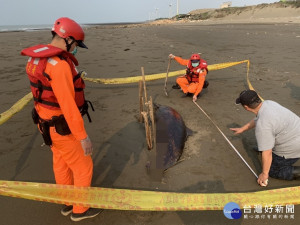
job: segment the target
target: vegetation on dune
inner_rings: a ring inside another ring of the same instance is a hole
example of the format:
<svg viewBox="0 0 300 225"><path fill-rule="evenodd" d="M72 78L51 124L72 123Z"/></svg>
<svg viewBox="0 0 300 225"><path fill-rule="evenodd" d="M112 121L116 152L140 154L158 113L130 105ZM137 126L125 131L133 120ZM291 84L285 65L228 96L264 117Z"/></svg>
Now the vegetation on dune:
<svg viewBox="0 0 300 225"><path fill-rule="evenodd" d="M300 7L300 1L299 0L295 1L281 1L278 3L285 7L290 7L288 6L298 8Z"/></svg>
<svg viewBox="0 0 300 225"><path fill-rule="evenodd" d="M274 3L269 4L265 3L254 6L236 7L231 7L219 9L212 10L208 10L204 12L199 13L181 14L178 15L172 18L175 20L180 20L184 19L189 20L206 20L212 18L221 18L225 17L229 15L238 15L242 13L243 12L258 9L262 9L271 6L281 8L291 7L295 8L299 8L300 6L300 0L296 0L298 1L282 1Z"/></svg>

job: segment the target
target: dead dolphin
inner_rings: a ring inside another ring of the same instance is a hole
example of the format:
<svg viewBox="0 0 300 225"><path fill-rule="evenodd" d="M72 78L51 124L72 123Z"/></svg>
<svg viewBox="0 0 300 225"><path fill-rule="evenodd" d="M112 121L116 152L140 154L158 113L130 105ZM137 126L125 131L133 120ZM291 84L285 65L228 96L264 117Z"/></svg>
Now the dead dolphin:
<svg viewBox="0 0 300 225"><path fill-rule="evenodd" d="M176 164L180 158L182 154L186 139L190 133L190 130L186 127L184 122L180 114L174 109L168 106L164 106L155 104L154 107L155 113L156 135L156 148L152 150L151 149L152 155L150 162L150 170L155 169L159 171L164 171L169 168Z"/></svg>

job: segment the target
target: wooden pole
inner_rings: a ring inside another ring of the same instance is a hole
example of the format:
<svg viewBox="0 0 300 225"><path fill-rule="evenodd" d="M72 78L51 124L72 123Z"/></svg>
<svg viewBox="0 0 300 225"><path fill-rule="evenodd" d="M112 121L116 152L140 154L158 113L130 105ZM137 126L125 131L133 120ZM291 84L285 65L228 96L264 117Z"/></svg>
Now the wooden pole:
<svg viewBox="0 0 300 225"><path fill-rule="evenodd" d="M143 96L143 82L141 79L139 82L139 109L140 107L139 122L142 123L143 121L143 117L141 113L144 111L144 107Z"/></svg>
<svg viewBox="0 0 300 225"><path fill-rule="evenodd" d="M147 99L147 93L145 80L144 67L141 67L142 75L143 84L144 88L144 92L145 100L144 98L145 102L149 101Z"/></svg>
<svg viewBox="0 0 300 225"><path fill-rule="evenodd" d="M166 78L165 79L165 83L164 87L165 95L168 96L167 87L167 82L170 66L171 62L171 58L169 58L167 69Z"/></svg>
<svg viewBox="0 0 300 225"><path fill-rule="evenodd" d="M146 138L147 143L148 147L148 150L151 150L153 147L153 143L154 135L153 131L154 121L153 106L152 97L150 97L150 101L147 100L147 95L146 84L145 80L144 67L141 67L142 76L142 80L144 92L144 101L142 96L143 95L142 90L142 85L140 81L140 88L139 92L140 98L140 107L142 117L144 121L145 126ZM152 123L151 127L149 124L149 120L148 118L150 112L151 125ZM145 106L145 112L144 109L144 104ZM142 103L142 107L141 105Z"/></svg>
<svg viewBox="0 0 300 225"><path fill-rule="evenodd" d="M151 139L153 140L154 146L155 148L156 138L156 127L154 114L153 103L152 96L150 96L149 105L149 110L151 122Z"/></svg>
<svg viewBox="0 0 300 225"><path fill-rule="evenodd" d="M152 145L152 141L150 131L151 133L149 126L148 117L148 113L144 112L142 112L142 113L144 120L145 125L146 139L148 147L148 150L151 150L153 146Z"/></svg>

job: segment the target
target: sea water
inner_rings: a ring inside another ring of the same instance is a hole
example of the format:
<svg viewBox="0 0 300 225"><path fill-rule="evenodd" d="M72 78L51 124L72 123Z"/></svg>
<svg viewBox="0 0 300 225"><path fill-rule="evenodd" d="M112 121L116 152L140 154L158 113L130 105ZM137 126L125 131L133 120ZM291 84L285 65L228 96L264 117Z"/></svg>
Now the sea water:
<svg viewBox="0 0 300 225"><path fill-rule="evenodd" d="M51 29L53 25L51 24L47 24L49 25L3 25L0 26L0 32L13 32L30 31L49 30L51 30ZM137 24L142 23L144 22L129 23L126 22L122 23L108 23L90 24L81 24L82 27L89 27L101 25L103 26L116 25L122 25Z"/></svg>
<svg viewBox="0 0 300 225"><path fill-rule="evenodd" d="M0 32L12 32L29 31L46 30L50 30L52 26L53 25L3 25L5 26L0 26Z"/></svg>

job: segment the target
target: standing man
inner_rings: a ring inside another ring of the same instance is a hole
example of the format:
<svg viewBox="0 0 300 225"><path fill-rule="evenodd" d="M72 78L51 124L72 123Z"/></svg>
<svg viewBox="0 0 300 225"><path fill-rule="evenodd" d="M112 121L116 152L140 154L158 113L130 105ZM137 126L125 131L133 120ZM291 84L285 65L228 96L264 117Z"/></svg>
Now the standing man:
<svg viewBox="0 0 300 225"><path fill-rule="evenodd" d="M255 128L255 134L258 146L258 150L262 152L262 171L257 180L258 184L265 187L269 176L278 179L291 180L300 178L300 166L292 166L300 157L300 118L295 114L286 108L271 100L267 100L262 102L257 93L252 90L244 90L236 100L236 104L241 104L245 110L253 113L257 116L248 123L239 128L230 128L236 134L240 134L249 129Z"/></svg>
<svg viewBox="0 0 300 225"><path fill-rule="evenodd" d="M56 19L52 29L52 40L50 44L46 45L38 45L23 50L21 54L29 57L26 69L30 83L34 100L33 119L41 132L44 139L45 144L50 146L53 153L53 167L56 183L64 185L73 185L77 187L89 187L91 183L93 171L93 164L91 156L93 149L91 141L87 135L82 117L87 111L87 102L84 96L84 90L85 86L80 74L75 67L79 64L74 56L77 51L77 47L88 48L84 43L84 32L80 25L67 17ZM75 205L64 205L61 212L65 217L71 213L71 220L75 221L95 217L102 210Z"/></svg>
<svg viewBox="0 0 300 225"><path fill-rule="evenodd" d="M205 80L206 76L208 72L207 65L206 61L202 59L201 58L199 54L192 54L190 58L191 59L183 59L170 53L169 58L174 59L180 64L186 66L186 74L177 78L176 81L177 84L172 87L175 88L181 88L185 95L189 93L193 93L193 101L196 101L202 89L207 87L209 83Z"/></svg>

